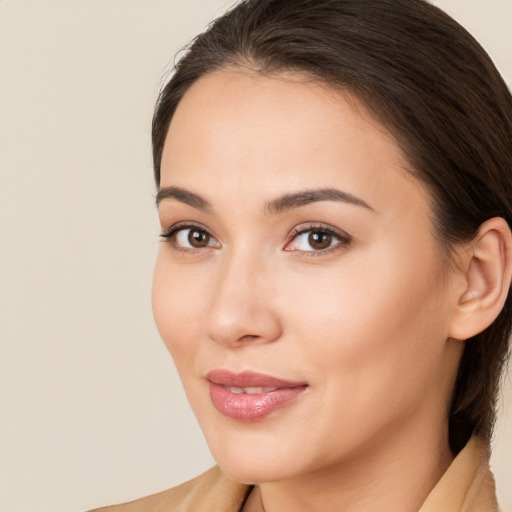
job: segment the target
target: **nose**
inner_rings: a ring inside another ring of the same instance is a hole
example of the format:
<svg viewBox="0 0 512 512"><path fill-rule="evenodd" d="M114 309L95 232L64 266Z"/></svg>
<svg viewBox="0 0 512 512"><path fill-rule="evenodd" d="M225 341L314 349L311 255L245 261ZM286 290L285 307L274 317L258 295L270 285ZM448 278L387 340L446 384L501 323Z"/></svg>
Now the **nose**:
<svg viewBox="0 0 512 512"><path fill-rule="evenodd" d="M244 346L248 343L268 343L276 341L282 335L282 324L273 299L275 295L275 287L272 276L272 269L258 258L249 256L233 256L220 263L220 267L212 293L207 320L207 329L209 338L220 344L233 348Z"/></svg>

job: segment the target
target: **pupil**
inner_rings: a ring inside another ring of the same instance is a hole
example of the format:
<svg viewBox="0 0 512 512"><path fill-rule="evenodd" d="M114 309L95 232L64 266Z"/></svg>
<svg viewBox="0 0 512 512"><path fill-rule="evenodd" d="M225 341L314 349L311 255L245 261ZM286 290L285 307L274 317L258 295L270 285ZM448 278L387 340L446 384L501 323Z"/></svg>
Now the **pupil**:
<svg viewBox="0 0 512 512"><path fill-rule="evenodd" d="M209 235L206 233L202 231L195 230L191 230L188 237L189 241L190 244L194 247L198 248L207 246L207 245L209 241Z"/></svg>
<svg viewBox="0 0 512 512"><path fill-rule="evenodd" d="M332 236L330 234L319 232L313 232L309 234L309 239L308 241L311 246L316 249L324 249L328 248L331 244L332 240Z"/></svg>

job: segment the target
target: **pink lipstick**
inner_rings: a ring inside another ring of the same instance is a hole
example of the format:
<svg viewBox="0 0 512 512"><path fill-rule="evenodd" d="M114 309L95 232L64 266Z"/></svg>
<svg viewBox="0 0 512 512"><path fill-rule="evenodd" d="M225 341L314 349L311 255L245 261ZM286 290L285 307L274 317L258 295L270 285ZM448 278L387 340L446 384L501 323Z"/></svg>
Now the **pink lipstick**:
<svg viewBox="0 0 512 512"><path fill-rule="evenodd" d="M225 370L213 370L205 376L209 382L211 399L214 406L220 413L229 418L243 422L250 422L262 420L273 412L287 405L301 395L308 386L303 382L290 382L267 375L251 372L235 373Z"/></svg>

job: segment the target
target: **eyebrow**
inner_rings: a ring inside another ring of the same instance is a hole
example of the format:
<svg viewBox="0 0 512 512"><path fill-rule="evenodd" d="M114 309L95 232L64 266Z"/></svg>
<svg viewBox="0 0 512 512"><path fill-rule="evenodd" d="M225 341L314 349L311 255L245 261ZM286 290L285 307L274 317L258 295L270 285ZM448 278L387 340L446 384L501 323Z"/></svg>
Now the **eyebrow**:
<svg viewBox="0 0 512 512"><path fill-rule="evenodd" d="M156 205L158 206L163 199L174 199L189 205L194 208L204 211L209 211L213 209L209 201L197 194L177 186L172 186L168 187L164 187L159 190L156 196Z"/></svg>
<svg viewBox="0 0 512 512"><path fill-rule="evenodd" d="M283 195L271 201L264 206L267 213L276 214L280 213L304 206L315 202L328 201L333 201L342 202L366 208L372 211L376 211L362 199L355 196L347 192L332 188L308 190ZM211 203L200 195L177 186L162 187L158 192L156 198L157 207L163 199L174 199L189 205L194 208L207 212L213 209Z"/></svg>
<svg viewBox="0 0 512 512"><path fill-rule="evenodd" d="M342 202L366 208L373 211L375 210L363 200L349 193L333 188L307 190L295 193L287 194L283 195L272 201L266 205L266 212L274 214L279 213L304 206L315 202L326 201L333 201Z"/></svg>

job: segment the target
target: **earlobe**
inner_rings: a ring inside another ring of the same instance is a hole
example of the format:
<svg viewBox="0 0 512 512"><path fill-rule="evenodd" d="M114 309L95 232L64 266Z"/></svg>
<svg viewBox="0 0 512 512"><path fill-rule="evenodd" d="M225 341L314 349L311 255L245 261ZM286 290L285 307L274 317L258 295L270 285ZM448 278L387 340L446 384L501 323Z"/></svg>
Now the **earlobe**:
<svg viewBox="0 0 512 512"><path fill-rule="evenodd" d="M512 234L506 221L501 218L492 218L482 224L475 238L465 246L463 269L465 280L465 288L458 298L458 302L451 324L450 337L455 339L464 340L476 335L483 331L496 319L504 304L510 288L512 273Z"/></svg>

